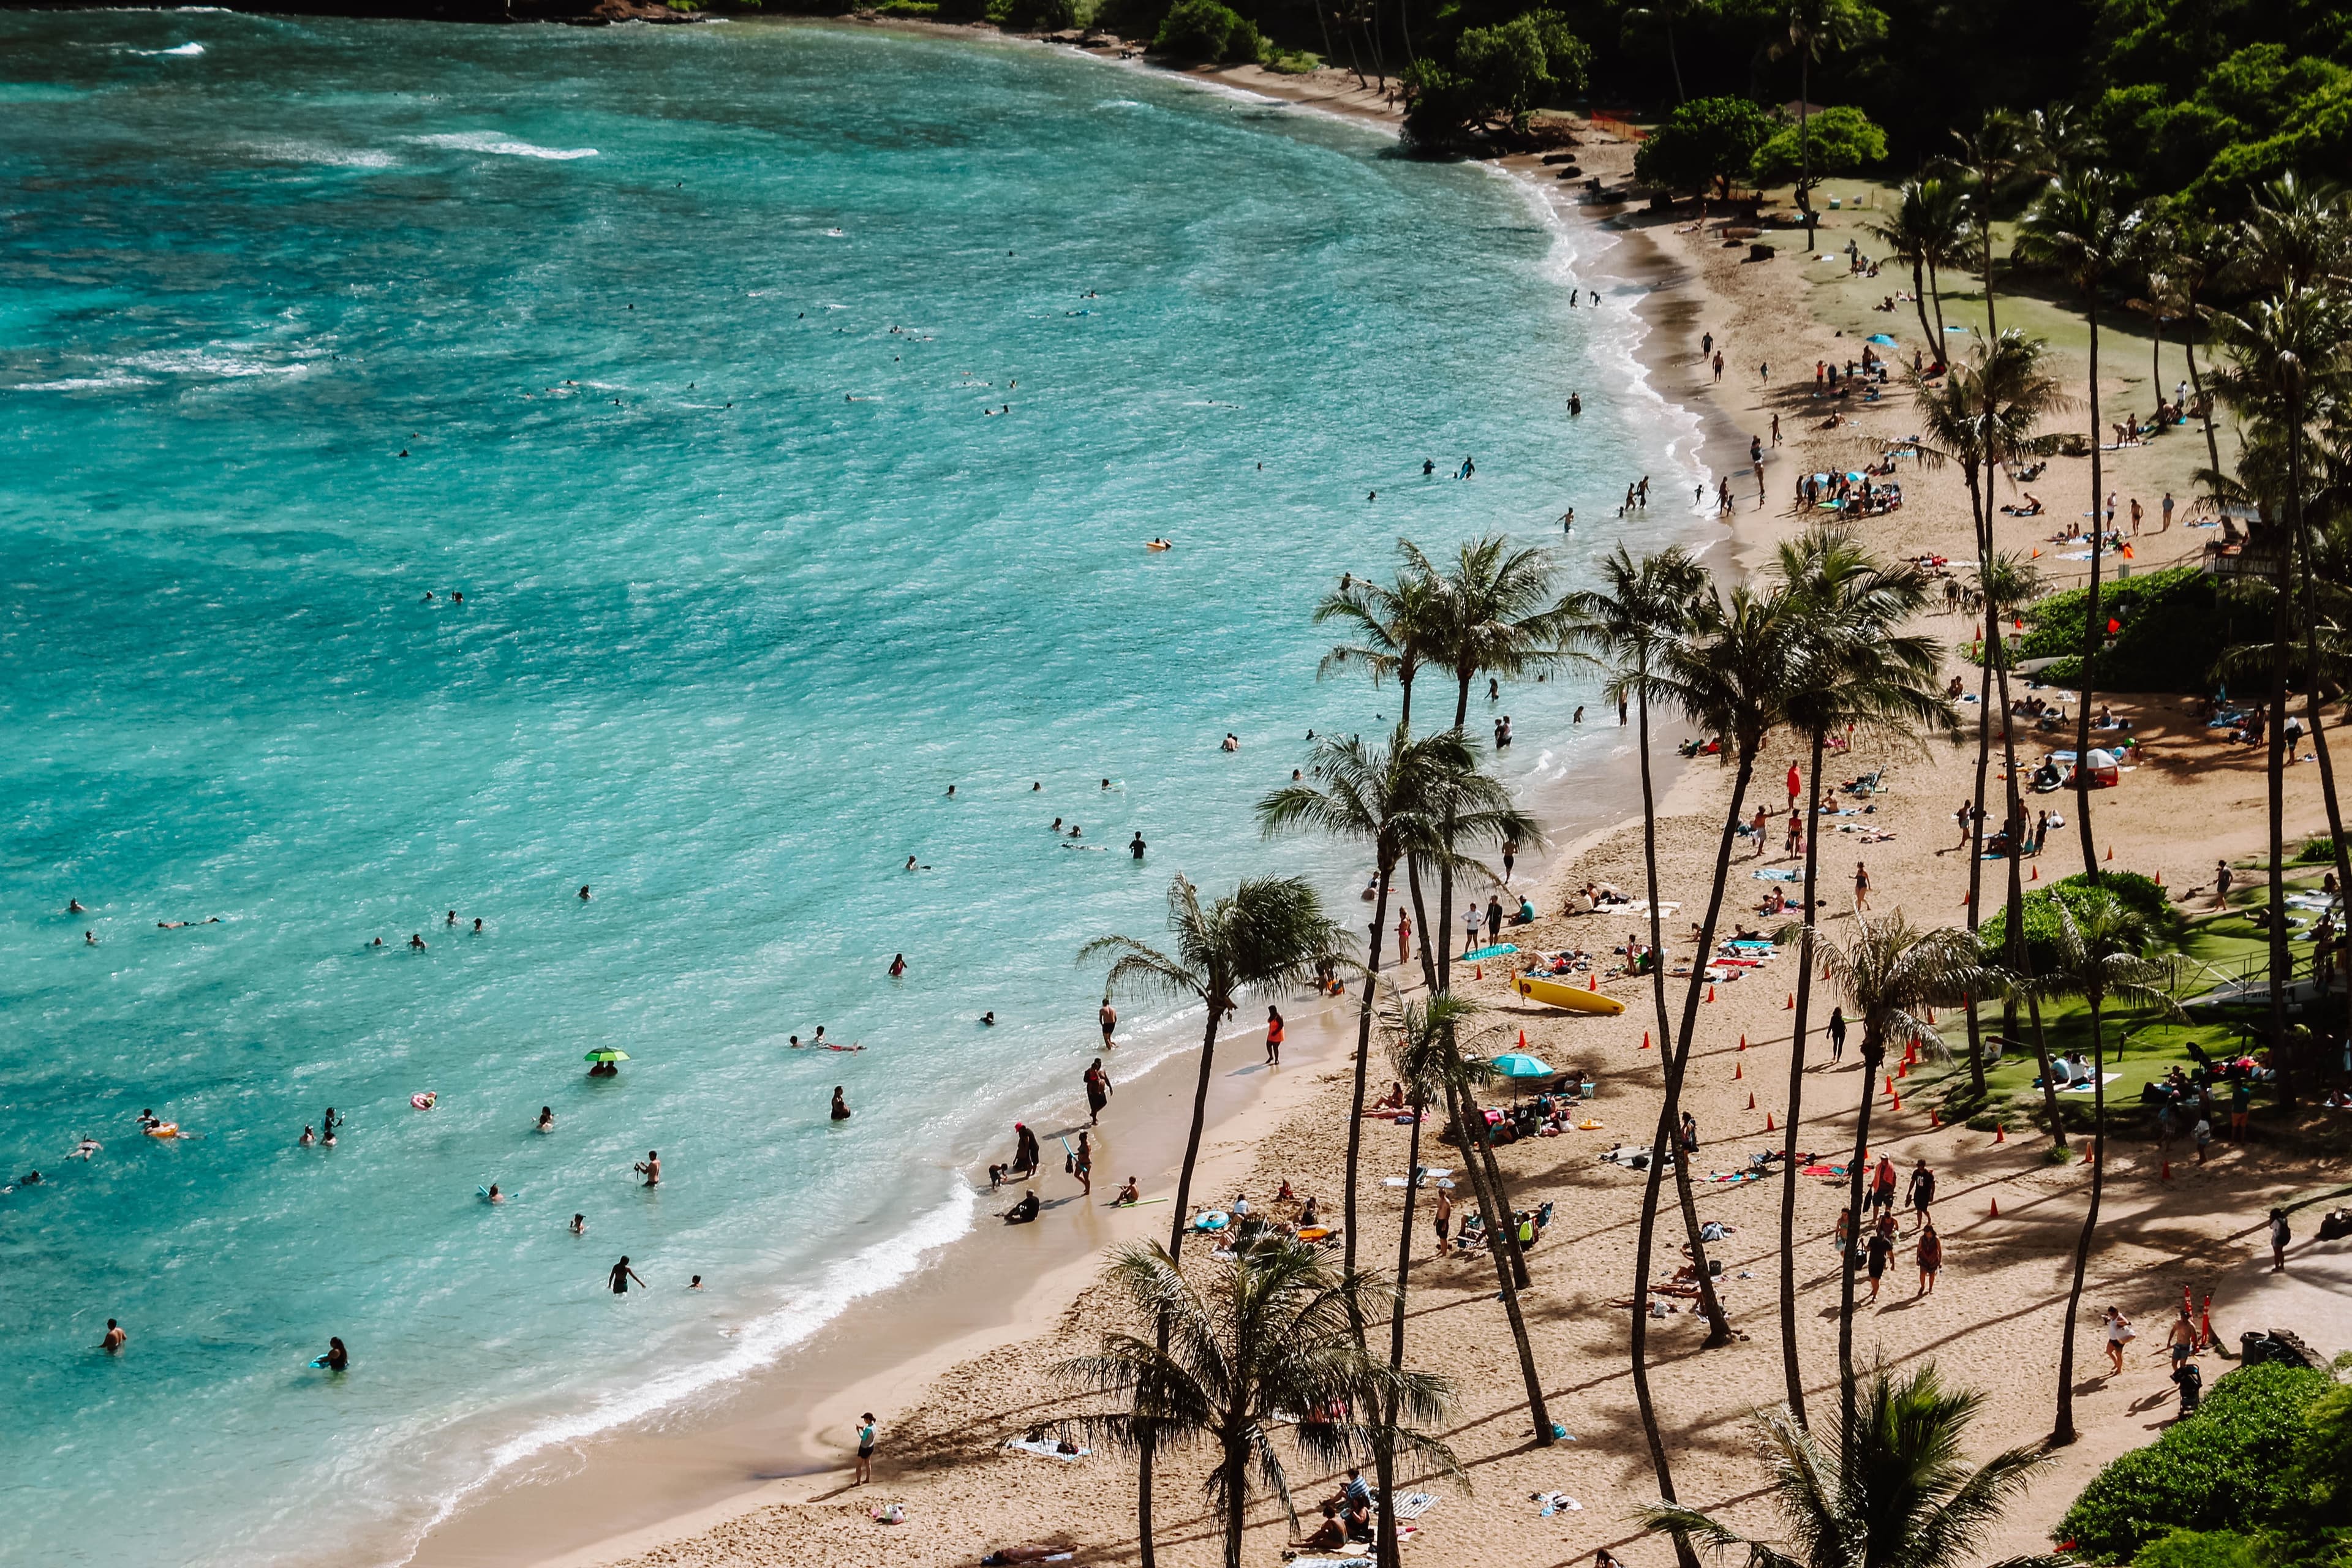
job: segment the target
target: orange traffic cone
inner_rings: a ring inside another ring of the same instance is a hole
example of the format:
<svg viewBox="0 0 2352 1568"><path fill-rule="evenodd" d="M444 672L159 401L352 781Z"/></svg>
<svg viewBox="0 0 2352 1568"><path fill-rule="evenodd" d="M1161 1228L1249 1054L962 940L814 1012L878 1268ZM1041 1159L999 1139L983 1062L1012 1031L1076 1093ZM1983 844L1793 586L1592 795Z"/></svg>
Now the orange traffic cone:
<svg viewBox="0 0 2352 1568"><path fill-rule="evenodd" d="M1483 982L1483 963L1474 965L1474 978Z"/></svg>
<svg viewBox="0 0 2352 1568"><path fill-rule="evenodd" d="M1794 1011L1794 997L1793 993L1790 993L1786 1003L1783 1009Z"/></svg>
<svg viewBox="0 0 2352 1568"><path fill-rule="evenodd" d="M1744 1052L1748 1047L1747 1037L1743 1033L1739 1037L1738 1050Z"/></svg>
<svg viewBox="0 0 2352 1568"><path fill-rule="evenodd" d="M1884 1092L1891 1097L1895 1094L1894 1080L1893 1073L1888 1073L1885 1078Z"/></svg>
<svg viewBox="0 0 2352 1568"><path fill-rule="evenodd" d="M1899 1078L1907 1078L1910 1063L1910 1059L1906 1057L1898 1066L1895 1076Z"/></svg>
<svg viewBox="0 0 2352 1568"><path fill-rule="evenodd" d="M2028 879L2028 882L2038 881L2039 878L2038 865L2031 868L2031 873Z"/></svg>
<svg viewBox="0 0 2352 1568"><path fill-rule="evenodd" d="M1735 1062L1735 1082L1744 1079L1744 1065Z"/></svg>
<svg viewBox="0 0 2352 1568"><path fill-rule="evenodd" d="M1766 1125L1764 1130L1768 1132L1775 1130L1771 1114L1768 1111L1766 1117Z"/></svg>
<svg viewBox="0 0 2352 1568"><path fill-rule="evenodd" d="M1518 1031L1517 1041L1518 1049L1523 1053L1527 1051L1528 1047L1526 1031L1522 1028Z"/></svg>
<svg viewBox="0 0 2352 1568"><path fill-rule="evenodd" d="M1927 1010L1927 1023L1932 1026L1937 1022L1935 1007L1930 1006ZM1916 1046L1917 1042L1915 1038L1909 1048L1909 1054L1916 1056Z"/></svg>
<svg viewBox="0 0 2352 1568"><path fill-rule="evenodd" d="M1929 1126L1931 1130L1940 1129L1942 1125L1938 1112L1931 1107Z"/></svg>
<svg viewBox="0 0 2352 1568"><path fill-rule="evenodd" d="M1990 1200L1989 1217L1995 1218L1999 1217L1997 1195Z"/></svg>
<svg viewBox="0 0 2352 1568"><path fill-rule="evenodd" d="M1891 1097L1890 1112L1898 1112L1902 1110L1902 1106L1899 1096Z"/></svg>
<svg viewBox="0 0 2352 1568"><path fill-rule="evenodd" d="M1755 1098L1751 1090L1748 1100L1748 1109L1751 1110L1756 1109Z"/></svg>
<svg viewBox="0 0 2352 1568"><path fill-rule="evenodd" d="M2107 849L2105 855L2104 859L2111 862L2113 858L2113 850L2111 845Z"/></svg>
<svg viewBox="0 0 2352 1568"><path fill-rule="evenodd" d="M1597 970L1591 973L1589 981L1589 989L1597 992L1598 988L1598 973Z"/></svg>
<svg viewBox="0 0 2352 1568"><path fill-rule="evenodd" d="M1706 1003L1713 1004L1716 1000L1716 990L1714 984L1709 984L1706 999Z"/></svg>
<svg viewBox="0 0 2352 1568"><path fill-rule="evenodd" d="M2164 879L2162 870L2158 870L2155 876L2155 879L2156 885L2159 888L2164 887Z"/></svg>
<svg viewBox="0 0 2352 1568"><path fill-rule="evenodd" d="M1649 1031L1645 1030L1639 1049L1647 1050L1654 1048L1653 1044Z"/></svg>
<svg viewBox="0 0 2352 1568"><path fill-rule="evenodd" d="M1997 1121L1994 1143L2005 1143L2006 1140L2005 1131L2005 1125Z"/></svg>

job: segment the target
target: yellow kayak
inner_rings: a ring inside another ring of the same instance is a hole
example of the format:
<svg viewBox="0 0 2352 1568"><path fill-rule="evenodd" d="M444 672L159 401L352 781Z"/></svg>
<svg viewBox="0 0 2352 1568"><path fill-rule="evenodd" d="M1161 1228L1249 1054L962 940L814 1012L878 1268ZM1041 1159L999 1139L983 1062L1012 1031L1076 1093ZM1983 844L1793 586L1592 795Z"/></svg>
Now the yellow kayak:
<svg viewBox="0 0 2352 1568"><path fill-rule="evenodd" d="M1568 1010L1603 1016L1615 1016L1624 1012L1625 1005L1620 1000L1585 987L1520 974L1513 979L1513 987L1523 997Z"/></svg>

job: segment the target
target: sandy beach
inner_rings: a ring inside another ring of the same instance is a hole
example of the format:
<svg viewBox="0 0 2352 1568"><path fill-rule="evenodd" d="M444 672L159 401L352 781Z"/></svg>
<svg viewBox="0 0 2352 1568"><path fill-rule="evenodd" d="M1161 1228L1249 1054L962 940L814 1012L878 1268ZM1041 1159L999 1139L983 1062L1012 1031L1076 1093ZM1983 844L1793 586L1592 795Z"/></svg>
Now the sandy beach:
<svg viewBox="0 0 2352 1568"><path fill-rule="evenodd" d="M1051 1374L1119 1320L1093 1279L1104 1247L1165 1232L1168 1209L1101 1206L1130 1167L1165 1194L1191 1069L1182 1058L1122 1089L1108 1119L1092 1205L1052 1160L1038 1190L1076 1222L975 1235L902 1289L848 1317L719 1408L598 1443L459 1516L425 1542L418 1564L964 1564L1007 1542L1066 1536L1083 1564L1136 1561L1133 1465L1111 1454L1064 1461L1006 1449L1005 1441L1083 1407ZM1499 1150L1517 1204L1556 1205L1525 1300L1553 1415L1575 1440L1549 1449L1533 1445L1490 1267L1414 1248L1407 1359L1456 1384L1444 1429L1470 1485L1434 1484L1407 1561L1550 1568L1607 1548L1633 1568L1655 1568L1672 1554L1629 1521L1656 1493L1626 1371L1626 1343L1642 1175L1597 1158L1611 1144L1646 1141L1663 1095L1647 994L1619 979L1622 1016L1577 1016L1519 1002L1493 968L1458 985L1545 1061L1596 1079L1595 1129ZM1913 316L1872 309L1897 279L1851 279L1783 233L1769 263L1689 216L1566 205L1571 222L1607 224L1623 237L1610 268L1649 289L1643 358L1654 387L1702 416L1711 468L1733 472L1740 507L1708 559L1744 573L1806 524L1788 502L1797 472L1846 466L1858 440L1902 437L1915 427L1904 390L1825 429L1809 372L1883 330L1911 348ZM2160 1334L2146 1333L2112 1380L2094 1342L2101 1306L2159 1325L2187 1289L2211 1300L2224 1345L2243 1330L2289 1325L2326 1352L2352 1347L2352 1295L2343 1245L2298 1244L2287 1275L2270 1277L2258 1238L2264 1208L2341 1181L2341 1166L2256 1142L2168 1170L2152 1143L2116 1140L2076 1352L2078 1441L2045 1472L1986 1555L2033 1551L2097 1464L2149 1438L2171 1411ZM1915 1296L1908 1229L1887 1289L1856 1323L1859 1354L1903 1366L1928 1359L1990 1397L1975 1440L1982 1453L2048 1433L2068 1268L2089 1183L2081 1163L2051 1164L2043 1135L1936 1124L1929 1085L1874 1111L1873 1151L1936 1166L1947 1264L1933 1296ZM1775 1180L1701 1186L1701 1217L1724 1223L1724 1299L1738 1340L1711 1352L1686 1312L1653 1324L1651 1376L1682 1500L1761 1530L1770 1523L1743 1418L1780 1397ZM2262 758L2214 740L2179 698L2116 700L2145 742L2140 767L2096 801L2095 826L2114 859L2189 899L2220 858L2263 851ZM1196 1194L1270 1194L1284 1181L1335 1207L1346 1136L1352 1004L1297 1027L1279 1073L1257 1071L1255 1034L1227 1046ZM1821 856L1833 941L1849 917L1853 861L1869 864L1874 910L1900 909L1922 928L1961 922L1970 864L1953 849L1952 809L1972 786L1973 744L1864 736L1830 763L1832 782L1884 768L1888 791ZM1695 1173L1738 1171L1786 1122L1793 959L1779 956L1703 1006L1685 1097L1705 1140ZM1546 858L1520 947L1609 949L1633 927L1623 917L1561 915L1568 890L1591 879L1640 886L1640 827L1622 807ZM1844 1186L1804 1180L1797 1225L1801 1348L1808 1393L1834 1389L1837 1278L1831 1238ZM1658 812L1664 897L1698 912L1730 778L1702 763L1678 774ZM2188 496L2202 443L2188 431L2109 455L2108 485L2148 503L2137 571L2195 558L2209 531L2152 532L2158 495ZM1959 476L1906 466L1904 509L1864 528L1881 556L1973 556ZM1190 1568L1218 1556L1196 1455L1162 1466L1158 1536L1162 1561ZM1366 1127L1362 1256L1395 1257L1407 1130L1374 1121ZM1832 1068L1813 1041L1800 1147L1845 1151L1864 1083L1853 1060ZM2001 521L2000 548L2033 549L2089 501L2088 461L2060 458L2037 486L2054 515ZM1250 70L1214 73L1223 83L1342 113L1382 111L1360 89ZM2108 407L2151 405L2147 341L2119 331L2103 359ZM2054 337L2064 377L2080 385L2081 354L2054 307L2003 300L2003 320ZM1796 862L1738 848L1723 918L1756 922L1759 871ZM1289 1528L1280 1508L1263 1502L1249 1514L1244 1561L1276 1564ZM880 1415L875 1483L847 1486L851 1425L865 1408ZM2320 821L2316 768L2287 774L2290 841ZM1582 166L1610 184L1624 178L1631 148L1588 128ZM1769 746L1749 800L1777 806L1792 745ZM1746 476L1746 441L1780 415L1760 498ZM2071 828L2035 867L2043 880L2081 868ZM1529 158L1514 168L1567 205L1572 188ZM1930 614L1920 626L1953 647L1969 636L1960 617ZM1303 1508L1336 1487L1305 1466L1293 1471ZM1856 233L1841 212L1819 237L1825 257ZM1556 1489L1580 1505L1545 1516L1530 1495ZM1727 358L1720 381L1697 349L1706 331ZM1657 727L1666 752L1687 731L1670 718Z"/></svg>

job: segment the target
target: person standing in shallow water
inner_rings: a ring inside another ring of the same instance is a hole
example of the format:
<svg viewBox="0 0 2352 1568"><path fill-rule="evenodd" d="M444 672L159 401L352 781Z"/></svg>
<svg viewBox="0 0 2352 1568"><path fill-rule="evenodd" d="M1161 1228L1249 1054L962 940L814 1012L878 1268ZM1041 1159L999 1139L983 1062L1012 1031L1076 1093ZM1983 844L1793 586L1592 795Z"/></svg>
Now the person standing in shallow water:
<svg viewBox="0 0 2352 1568"><path fill-rule="evenodd" d="M830 1111L830 1119L835 1121L849 1119L853 1113L846 1103L843 1086L834 1086Z"/></svg>
<svg viewBox="0 0 2352 1568"><path fill-rule="evenodd" d="M1100 1057L1095 1058L1083 1078L1089 1109L1089 1125L1097 1125L1099 1117L1113 1091Z"/></svg>
<svg viewBox="0 0 2352 1568"><path fill-rule="evenodd" d="M1279 1066L1285 1036L1285 1022L1277 1007L1269 1005L1266 1027L1266 1066Z"/></svg>

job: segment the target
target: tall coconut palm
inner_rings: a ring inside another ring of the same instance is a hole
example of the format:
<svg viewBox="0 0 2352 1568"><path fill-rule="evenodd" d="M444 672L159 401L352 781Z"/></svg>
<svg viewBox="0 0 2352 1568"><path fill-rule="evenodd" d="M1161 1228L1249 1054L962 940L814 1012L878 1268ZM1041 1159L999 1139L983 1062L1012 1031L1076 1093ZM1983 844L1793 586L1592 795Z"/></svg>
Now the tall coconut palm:
<svg viewBox="0 0 2352 1568"><path fill-rule="evenodd" d="M2018 249L2060 271L2081 292L2089 328L2088 380L2094 530L2080 683L2074 805L2086 875L2095 882L2099 874L2090 809L2090 719L2096 656L2105 631L2099 587L2105 534L2099 396L2099 310L2102 289L2126 258L2143 215L2126 205L2118 181L2097 168L2080 167L2056 176L2022 221Z"/></svg>
<svg viewBox="0 0 2352 1568"><path fill-rule="evenodd" d="M1318 625L1335 620L1352 632L1352 639L1334 646L1318 663L1318 679L1336 671L1363 669L1376 687L1389 678L1397 680L1401 695L1400 724L1410 725L1413 683L1427 657L1427 637L1436 592L1425 573L1408 569L1390 585L1351 577L1319 602L1312 616Z"/></svg>
<svg viewBox="0 0 2352 1568"><path fill-rule="evenodd" d="M1179 874L1169 892L1169 925L1175 941L1172 954L1123 935L1103 936L1086 944L1078 955L1082 964L1110 958L1105 993L1194 1000L1205 1008L1204 1032L1188 1139L1181 1162L1167 1253L1173 1268L1191 1218L1189 1194L1201 1142L1218 1031L1241 995L1253 988L1290 988L1310 980L1325 964L1348 963L1343 928L1326 917L1315 889L1300 878L1243 879L1234 893L1203 907L1194 885ZM1139 1523L1144 1568L1155 1563L1151 1520L1151 1441L1148 1430L1139 1443Z"/></svg>
<svg viewBox="0 0 2352 1568"><path fill-rule="evenodd" d="M2081 1293L2103 1194L2105 1116L2103 1017L2106 1007L2116 1003L2147 1005L2174 1017L2182 1015L2168 992L2178 973L2169 960L2148 956L2154 934L2147 921L2104 888L2092 888L2071 897L2053 895L2051 901L2057 919L2051 961L2040 974L2023 982L2043 997L2073 996L2083 1000L2088 1010L2094 1059L2092 1180L2088 1207L2077 1239L2060 1355L2053 1444L2070 1444L2076 1435L2073 1418L2074 1344Z"/></svg>
<svg viewBox="0 0 2352 1568"><path fill-rule="evenodd" d="M1650 681L1653 700L1664 700L1725 742L1735 779L1720 832L1706 910L1701 921L1679 1026L1671 1041L1662 1040L1664 1096L1654 1143L1641 1231L1637 1236L1636 1302L1646 1305L1650 1286L1648 1247L1667 1149L1678 1119L1682 1089L1729 871L1730 853L1759 756L1769 730L1786 721L1785 700L1801 632L1784 592L1761 593L1743 584L1726 594L1713 587L1691 605L1687 634L1663 647ZM1711 1346L1730 1342L1730 1329L1711 1285L1685 1160L1674 1161L1678 1205L1683 1212Z"/></svg>
<svg viewBox="0 0 2352 1568"><path fill-rule="evenodd" d="M1435 1373L1396 1370L1364 1352L1350 1324L1388 1306L1389 1290L1371 1275L1332 1270L1318 1249L1291 1240L1246 1246L1201 1288L1158 1246L1133 1244L1116 1254L1104 1277L1139 1320L1154 1323L1157 1333L1108 1332L1096 1353L1065 1362L1056 1372L1065 1384L1113 1398L1121 1407L1066 1421L1065 1429L1100 1444L1139 1450L1212 1447L1217 1458L1205 1489L1222 1530L1224 1568L1240 1568L1246 1507L1253 1494L1273 1493L1297 1524L1289 1477L1271 1434L1291 1411L1338 1413L1292 1426L1292 1440L1310 1461L1326 1468L1370 1458L1380 1442L1406 1447L1430 1465L1458 1475L1451 1452L1418 1427L1443 1418L1451 1387Z"/></svg>
<svg viewBox="0 0 2352 1568"><path fill-rule="evenodd" d="M1319 740L1312 752L1312 774L1320 784L1297 783L1278 789L1261 801L1256 813L1265 834L1307 828L1370 846L1374 863L1375 893L1359 1010L1359 1029L1343 1195L1344 1266L1352 1272L1356 1265L1357 1210L1362 1120L1383 931L1393 875L1407 854L1436 851L1439 809L1445 805L1520 819L1503 786L1479 769L1475 753L1454 731L1415 741L1401 721L1385 748L1368 747L1358 738Z"/></svg>
<svg viewBox="0 0 2352 1568"><path fill-rule="evenodd" d="M1862 0L1790 0L1784 11L1785 36L1768 47L1770 58L1777 59L1794 56L1800 64L1799 136L1801 172L1797 188L1798 205L1806 221L1808 250L1814 247L1816 219L1811 199L1812 185L1809 133L1811 66L1828 55L1884 37L1886 21L1885 14Z"/></svg>
<svg viewBox="0 0 2352 1568"><path fill-rule="evenodd" d="M1810 750L1803 878L1803 909L1815 909L1824 754L1832 733L1865 727L1903 734L1954 726L1952 710L1937 687L1939 649L1932 637L1905 634L1899 628L1927 603L1926 583L1916 567L1883 565L1844 530L1820 527L1780 546L1770 570L1790 600L1790 613L1802 627L1782 705L1790 724L1807 739ZM1805 1419L1797 1344L1794 1228L1806 1047L1813 971L1810 919L1800 931L1785 1134L1780 1249L1782 1356L1789 1406L1800 1424Z"/></svg>
<svg viewBox="0 0 2352 1568"><path fill-rule="evenodd" d="M1970 226L1987 313L1987 337L1999 336L1995 284L1997 260L1995 218L2008 206L2025 152L2021 121L2013 110L1997 109L1988 111L1974 132L1953 131L1957 149L1945 164L1964 175Z"/></svg>
<svg viewBox="0 0 2352 1568"><path fill-rule="evenodd" d="M1985 652L1979 680L1978 750L1969 845L1969 930L1976 931L1982 910L1982 839L1994 710L2001 714L2010 842L2015 846L2022 833L2021 805L2015 787L2014 740L2009 720L2002 622L2024 606L2001 590L2018 585L2015 577L1997 577L1993 569L1993 473L2013 468L2031 453L2041 421L2067 405L2057 382L2046 370L2045 344L2012 331L1979 342L1940 387L1920 385L1915 393L1926 436L1918 450L1927 466L1959 466L1968 487L1977 552L1976 576L1986 618L1980 636ZM1971 1092L1979 1100L1985 1092L1979 1026L1973 1005L1968 1013ZM2021 929L2018 910L2022 895L2015 855L2011 858L2011 930ZM1996 679L2002 682L1999 704L1994 701Z"/></svg>
<svg viewBox="0 0 2352 1568"><path fill-rule="evenodd" d="M1609 671L1603 696L1633 707L1642 795L1645 882L1653 952L1664 952L1664 939L1657 858L1657 820L1650 742L1652 679L1664 648L1688 630L1691 606L1706 590L1706 572L1687 551L1676 546L1637 560L1621 544L1597 566L1603 586L1570 595L1561 605L1570 616L1565 645ZM1649 1313L1637 1310L1632 1323L1631 1364L1637 1405L1662 1497L1671 1500L1676 1495L1647 1375L1646 1350ZM1673 1032L1667 1000L1665 965L1650 966L1659 1040L1671 1042ZM1646 1248L1638 1247L1636 1301L1646 1300L1649 1263ZM1653 1179L1643 1217L1645 1234L1654 1228L1656 1183Z"/></svg>
<svg viewBox="0 0 2352 1568"><path fill-rule="evenodd" d="M1784 1409L1758 1414L1758 1445L1771 1468L1770 1489L1784 1523L1789 1552L1748 1537L1707 1514L1670 1505L1641 1510L1643 1524L1697 1538L1721 1556L1736 1550L1751 1568L1957 1568L1969 1561L2036 1470L2051 1461L2030 1447L2011 1448L1971 1470L1963 1459L1965 1433L1983 1406L1980 1394L1947 1389L1931 1362L1899 1380L1881 1367L1873 1373L1858 1427L1849 1427L1835 1445L1825 1445ZM1990 1568L2061 1568L2072 1560L2053 1555L2007 1559Z"/></svg>
<svg viewBox="0 0 2352 1568"><path fill-rule="evenodd" d="M1891 1040L1916 1039L1934 1050L1943 1043L1926 1016L1934 1006L1953 1005L1990 984L1973 935L1952 927L1921 933L1897 911L1879 920L1857 913L1849 937L1841 943L1817 939L1824 972L1844 998L1860 1025L1861 1088L1853 1152L1848 1164L1849 1209L1860 1232L1874 1084ZM1858 1457L1853 1342L1855 1248L1850 1244L1842 1255L1839 1340L1841 1451L1850 1459Z"/></svg>
<svg viewBox="0 0 2352 1568"><path fill-rule="evenodd" d="M1946 362L1944 327L1936 269L1963 256L1971 234L1967 195L1957 183L1931 175L1906 181L1899 189L1897 203L1885 217L1874 219L1864 226L1913 270L1915 301L1925 342L1935 351L1929 358L1937 365ZM1927 313L1931 298L1937 313L1932 327Z"/></svg>
<svg viewBox="0 0 2352 1568"><path fill-rule="evenodd" d="M2317 400L2352 377L2352 363L2343 345L2352 331L2352 305L2333 289L2297 287L2290 279L2280 294L2251 301L2236 312L2216 312L2213 323L2231 363L2215 375L2216 389L2249 416L2268 426L2283 438L2286 462L2284 524L2288 546L2273 555L2279 575L2273 595L2270 667L2269 808L2271 904L2284 909L2284 792L2291 608L2299 583L2307 637L2304 662L2312 697L2317 698L2317 613L2305 510L2307 431ZM2285 1028L2285 992L2292 980L2293 960L2284 920L2271 922L2270 1028L2272 1047L2283 1065L2290 1061ZM2332 823L2340 835L2341 811L2336 803L2331 759L2323 763L2322 781ZM2336 844L2339 879L2352 879L2340 836ZM2281 1078L2282 1100L2292 1103L2292 1068Z"/></svg>
<svg viewBox="0 0 2352 1568"><path fill-rule="evenodd" d="M1447 992L1395 1008L1389 1027L1390 1060L1412 1120L1404 1170L1406 1187L1399 1237L1388 1363L1395 1373L1403 1367L1406 1311L1417 1195L1422 1174L1421 1153L1423 1129L1431 1106L1449 1100L1449 1070L1466 1057L1464 1038L1480 1009L1475 1003ZM1398 1547L1393 1504L1396 1488L1393 1445L1383 1440L1376 1452L1376 1475L1381 1495L1377 1540L1380 1568L1397 1568Z"/></svg>
<svg viewBox="0 0 2352 1568"><path fill-rule="evenodd" d="M1508 678L1529 673L1558 662L1564 622L1551 586L1556 568L1542 549L1516 546L1503 535L1487 534L1462 544L1452 560L1440 567L1408 542L1399 546L1411 569L1424 576L1435 590L1428 635L1429 663L1452 669L1458 685L1454 727L1465 727L1472 686L1481 673ZM1454 878L1450 868L1441 868L1439 923L1432 933L1437 950L1438 988L1448 985L1451 967L1444 938L1452 928Z"/></svg>

